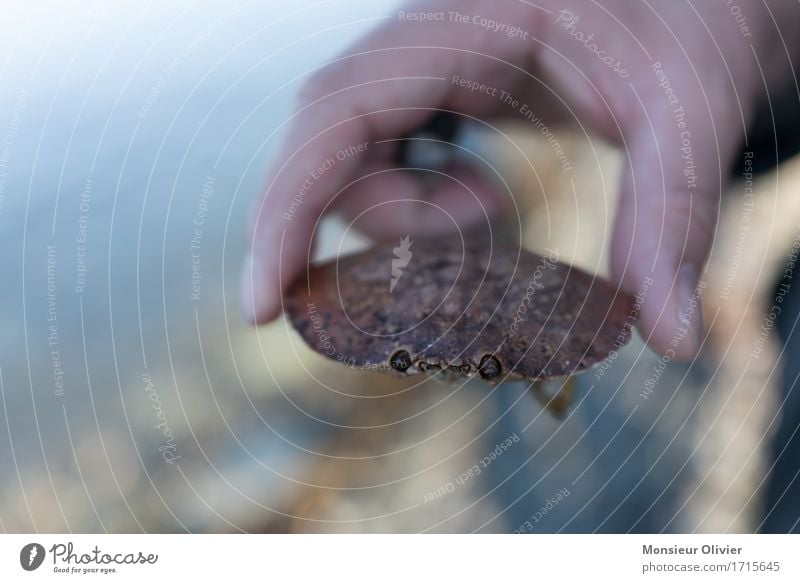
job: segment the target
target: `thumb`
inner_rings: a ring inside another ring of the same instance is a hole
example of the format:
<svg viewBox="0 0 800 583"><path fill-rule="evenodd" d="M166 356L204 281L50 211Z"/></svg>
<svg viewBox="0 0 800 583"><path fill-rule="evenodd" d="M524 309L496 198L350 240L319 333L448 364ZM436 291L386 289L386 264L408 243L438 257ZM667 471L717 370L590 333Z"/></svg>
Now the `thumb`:
<svg viewBox="0 0 800 583"><path fill-rule="evenodd" d="M622 175L622 188L612 246L612 270L625 289L640 299L639 329L642 336L655 351L675 360L691 359L702 345L703 325L698 281L714 237L723 179L738 141L735 132L736 124L687 124L682 128L670 114L660 124L648 119L629 135L626 143L628 155Z"/></svg>

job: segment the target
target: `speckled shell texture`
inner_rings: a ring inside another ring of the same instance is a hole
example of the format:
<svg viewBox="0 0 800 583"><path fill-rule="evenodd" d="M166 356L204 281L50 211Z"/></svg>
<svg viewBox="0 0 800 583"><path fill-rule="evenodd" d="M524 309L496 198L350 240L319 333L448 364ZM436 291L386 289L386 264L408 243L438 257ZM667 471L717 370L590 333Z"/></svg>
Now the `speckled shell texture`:
<svg viewBox="0 0 800 583"><path fill-rule="evenodd" d="M308 277L299 279L286 296L285 308L294 327L312 348L328 357L356 367L403 375L435 371L479 376L492 383L510 379L539 380L573 374L598 363L629 340L635 317L632 298L601 278L510 244L500 244L467 235L450 239L417 239L404 247L388 244L309 268Z"/></svg>

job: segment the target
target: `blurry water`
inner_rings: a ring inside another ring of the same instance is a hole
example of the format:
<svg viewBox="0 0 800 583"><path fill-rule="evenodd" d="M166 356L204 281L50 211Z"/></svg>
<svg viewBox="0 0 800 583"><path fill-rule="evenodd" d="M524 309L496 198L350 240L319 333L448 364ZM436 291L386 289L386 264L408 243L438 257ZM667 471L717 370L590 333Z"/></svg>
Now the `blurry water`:
<svg viewBox="0 0 800 583"><path fill-rule="evenodd" d="M222 380L244 401L226 337L240 334L236 287L245 236L246 217L291 106L293 93L308 72L386 15L387 1L275 1L265 2L120 2L113 5L103 1L6 3L0 26L0 222L2 272L6 274L1 311L0 360L4 412L9 429L0 433L0 519L11 529L113 527L114 519L87 521L92 500L124 507L119 491L144 478L138 466L166 468L158 451L163 439L152 403L160 403L174 433L211 406L208 380ZM212 354L225 348L230 359L203 373L200 342ZM138 528L129 514L117 520L125 528ZM86 459L76 460L73 448L87 450Z"/></svg>

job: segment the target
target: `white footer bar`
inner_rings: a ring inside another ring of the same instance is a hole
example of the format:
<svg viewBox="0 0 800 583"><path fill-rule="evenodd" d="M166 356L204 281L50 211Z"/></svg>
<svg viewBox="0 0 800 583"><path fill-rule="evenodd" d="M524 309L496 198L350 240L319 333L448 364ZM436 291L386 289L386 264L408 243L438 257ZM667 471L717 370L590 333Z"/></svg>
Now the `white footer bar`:
<svg viewBox="0 0 800 583"><path fill-rule="evenodd" d="M723 582L770 581L800 581L800 538L789 535L350 535L4 535L0 537L0 581L188 581L190 577L226 583L242 580L277 581L364 582L485 581L682 581L686 579Z"/></svg>

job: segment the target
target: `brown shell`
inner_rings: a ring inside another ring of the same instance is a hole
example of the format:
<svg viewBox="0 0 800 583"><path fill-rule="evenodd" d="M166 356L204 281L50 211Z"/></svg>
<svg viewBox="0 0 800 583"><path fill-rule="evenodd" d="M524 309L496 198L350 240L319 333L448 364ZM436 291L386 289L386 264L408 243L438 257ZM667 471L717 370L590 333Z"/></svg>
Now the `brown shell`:
<svg viewBox="0 0 800 583"><path fill-rule="evenodd" d="M297 282L287 295L285 308L293 325L311 347L325 356L355 367L403 375L438 371L481 377L492 383L515 378L538 380L574 374L597 363L628 341L634 317L632 298L604 280L573 267L533 254L513 245L493 243L465 236L465 240L419 239L406 246L407 253L399 246L388 244L310 268L308 282L304 278ZM393 263L396 283L391 290Z"/></svg>

